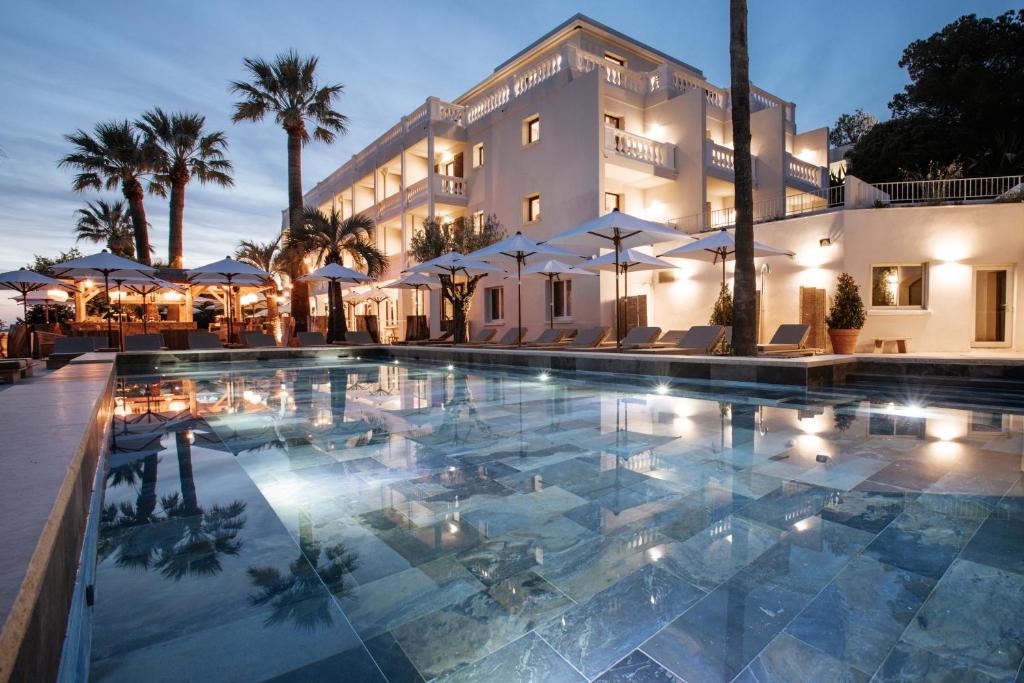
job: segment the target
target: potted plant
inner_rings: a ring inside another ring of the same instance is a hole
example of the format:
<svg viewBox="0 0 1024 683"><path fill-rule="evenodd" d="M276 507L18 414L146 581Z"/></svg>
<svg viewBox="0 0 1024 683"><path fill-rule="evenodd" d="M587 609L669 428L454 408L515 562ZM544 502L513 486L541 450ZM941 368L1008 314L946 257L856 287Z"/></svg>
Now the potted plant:
<svg viewBox="0 0 1024 683"><path fill-rule="evenodd" d="M850 274L844 272L838 276L836 291L826 321L829 328L828 332L834 352L838 354L850 354L854 352L860 331L864 324L866 315L863 301L859 292L859 288L854 279Z"/></svg>

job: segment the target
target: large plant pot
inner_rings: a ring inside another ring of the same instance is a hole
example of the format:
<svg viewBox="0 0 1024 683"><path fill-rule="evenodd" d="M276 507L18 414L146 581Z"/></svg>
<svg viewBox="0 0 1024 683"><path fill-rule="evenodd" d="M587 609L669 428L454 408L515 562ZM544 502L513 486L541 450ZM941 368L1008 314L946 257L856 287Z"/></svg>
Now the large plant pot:
<svg viewBox="0 0 1024 683"><path fill-rule="evenodd" d="M829 329L828 332L830 338L834 353L839 354L851 354L855 352L856 345L860 334L860 329Z"/></svg>

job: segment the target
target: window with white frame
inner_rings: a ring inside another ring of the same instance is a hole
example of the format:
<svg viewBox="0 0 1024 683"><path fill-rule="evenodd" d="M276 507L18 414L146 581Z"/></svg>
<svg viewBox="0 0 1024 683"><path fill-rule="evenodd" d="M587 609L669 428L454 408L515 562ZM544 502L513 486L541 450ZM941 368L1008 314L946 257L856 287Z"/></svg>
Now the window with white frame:
<svg viewBox="0 0 1024 683"><path fill-rule="evenodd" d="M503 291L503 287L491 287L484 290L485 313L485 321L489 323L504 321Z"/></svg>
<svg viewBox="0 0 1024 683"><path fill-rule="evenodd" d="M540 194L532 194L524 198L524 222L528 223L540 220Z"/></svg>
<svg viewBox="0 0 1024 683"><path fill-rule="evenodd" d="M622 195L611 192L605 192L605 199L604 206L606 213L614 210L623 211Z"/></svg>
<svg viewBox="0 0 1024 683"><path fill-rule="evenodd" d="M548 315L556 320L568 318L572 317L572 282L569 280L553 280L548 283L547 296L549 310Z"/></svg>
<svg viewBox="0 0 1024 683"><path fill-rule="evenodd" d="M926 304L927 264L916 263L912 264L884 264L872 266L871 287L871 308L893 308L924 309Z"/></svg>
<svg viewBox="0 0 1024 683"><path fill-rule="evenodd" d="M474 168L482 167L484 164L484 143L477 143L473 148L472 163Z"/></svg>
<svg viewBox="0 0 1024 683"><path fill-rule="evenodd" d="M477 211L472 214L472 224L474 231L478 233L482 231L484 227L485 223L485 217L483 211Z"/></svg>
<svg viewBox="0 0 1024 683"><path fill-rule="evenodd" d="M604 116L604 123L616 129L623 129L623 117L605 113Z"/></svg>
<svg viewBox="0 0 1024 683"><path fill-rule="evenodd" d="M524 120L523 127L523 144L528 145L540 141L540 115L534 115Z"/></svg>

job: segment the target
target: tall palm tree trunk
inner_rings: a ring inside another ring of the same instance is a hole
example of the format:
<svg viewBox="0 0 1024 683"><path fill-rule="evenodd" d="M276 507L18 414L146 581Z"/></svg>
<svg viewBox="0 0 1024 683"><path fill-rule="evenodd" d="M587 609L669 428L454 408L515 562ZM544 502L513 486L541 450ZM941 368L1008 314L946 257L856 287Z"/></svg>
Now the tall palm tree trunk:
<svg viewBox="0 0 1024 683"><path fill-rule="evenodd" d="M756 331L756 279L753 255L753 214L750 112L750 90L746 0L730 0L730 52L733 137L735 163L736 259L734 278L734 299L732 344L735 355L756 355L757 346Z"/></svg>
<svg viewBox="0 0 1024 683"><path fill-rule="evenodd" d="M144 191L141 183L135 180L123 184L122 191L129 205L135 239L137 261L146 265L150 265L150 248L148 232L148 225L145 212L144 201Z"/></svg>
<svg viewBox="0 0 1024 683"><path fill-rule="evenodd" d="M183 264L183 222L185 203L185 194L187 178L183 180L179 178L174 180L171 186L170 197L168 260L171 268L181 268Z"/></svg>
<svg viewBox="0 0 1024 683"><path fill-rule="evenodd" d="M293 230L303 223L303 205L301 171L302 140L300 131L287 128L289 217L289 225ZM297 280L303 273L301 260L297 260L292 269L291 314L295 321L296 332L308 330L309 307L307 283Z"/></svg>

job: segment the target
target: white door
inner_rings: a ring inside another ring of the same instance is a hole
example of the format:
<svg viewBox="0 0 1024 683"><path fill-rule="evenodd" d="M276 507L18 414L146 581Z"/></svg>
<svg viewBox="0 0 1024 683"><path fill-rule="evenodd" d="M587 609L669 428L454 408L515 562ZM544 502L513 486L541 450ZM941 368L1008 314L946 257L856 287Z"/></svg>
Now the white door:
<svg viewBox="0 0 1024 683"><path fill-rule="evenodd" d="M1007 348L1012 346L1013 314L1013 268L1009 266L976 266L974 270L974 330L972 347Z"/></svg>

